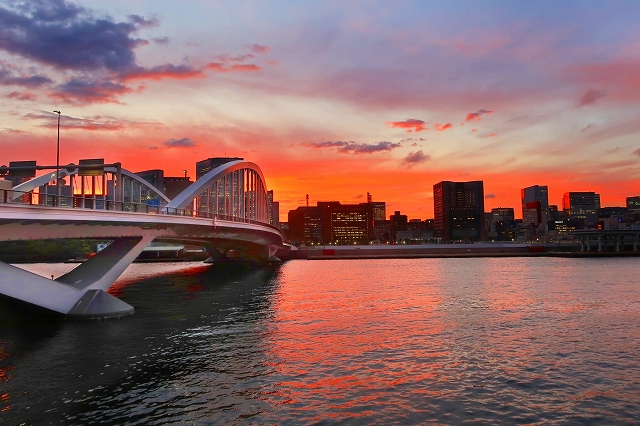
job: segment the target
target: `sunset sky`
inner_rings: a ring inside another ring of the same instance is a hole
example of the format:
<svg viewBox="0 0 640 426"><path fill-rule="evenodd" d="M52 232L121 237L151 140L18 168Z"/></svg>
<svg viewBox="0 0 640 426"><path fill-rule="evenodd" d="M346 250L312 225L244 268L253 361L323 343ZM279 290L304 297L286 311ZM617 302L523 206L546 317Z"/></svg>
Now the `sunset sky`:
<svg viewBox="0 0 640 426"><path fill-rule="evenodd" d="M160 167L169 176L181 176L183 168L195 177L195 161L214 156L238 156L259 164L280 205L282 221L289 210L304 204L307 193L313 206L318 201L364 202L369 191L375 201L386 201L388 215L398 210L412 218L433 218L433 185L440 181L484 180L486 212L495 207L513 207L520 218L520 188L532 185L549 185L549 203L561 205L561 195L568 191L599 191L603 206L625 205L625 197L640 195L640 1L597 2L593 1L303 1L123 0L68 2L62 0L0 1L0 165L19 160L37 160L40 165L55 164L57 115L52 110L61 110L61 164L77 163L80 158L104 158L134 172Z"/></svg>

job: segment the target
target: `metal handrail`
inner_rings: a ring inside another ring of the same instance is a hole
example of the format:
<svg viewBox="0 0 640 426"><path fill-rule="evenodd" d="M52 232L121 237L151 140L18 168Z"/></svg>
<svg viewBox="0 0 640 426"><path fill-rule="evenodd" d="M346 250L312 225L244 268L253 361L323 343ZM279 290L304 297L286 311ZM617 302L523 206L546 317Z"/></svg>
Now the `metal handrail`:
<svg viewBox="0 0 640 426"><path fill-rule="evenodd" d="M213 219L215 224L215 220L220 220L241 223L245 223L271 227L279 231L277 227L268 223L246 218L229 215L222 215L213 213L208 211L185 209L179 209L169 208L162 206L155 206L144 203L121 202L106 200L104 196L99 196L92 198L88 198L81 196L60 196L10 190L0 189L0 204L40 205L50 207L95 210L117 211L190 217Z"/></svg>

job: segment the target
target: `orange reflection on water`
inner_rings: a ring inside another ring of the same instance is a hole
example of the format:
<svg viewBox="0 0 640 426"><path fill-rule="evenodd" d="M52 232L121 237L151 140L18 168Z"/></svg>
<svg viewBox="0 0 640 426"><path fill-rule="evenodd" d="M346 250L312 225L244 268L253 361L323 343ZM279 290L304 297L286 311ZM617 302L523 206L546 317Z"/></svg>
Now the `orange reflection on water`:
<svg viewBox="0 0 640 426"><path fill-rule="evenodd" d="M426 284L423 277L407 276L402 262L394 262L395 268L377 268L375 277L370 276L369 264L363 262L333 261L331 275L327 277L325 263L308 261L304 263L289 263L281 279L279 295L274 301L275 318L270 327L270 334L275 336L268 355L274 360L271 364L281 377L287 378L276 385L287 390L280 396L274 394L276 404L299 404L303 411L306 405L300 403L309 399L328 401L325 405L327 416L343 416L345 412L351 417L371 415L371 408L384 399L390 389L437 380L449 354L448 346L442 337L444 330L440 311L441 299L438 288ZM296 280L288 280L289 271Z"/></svg>

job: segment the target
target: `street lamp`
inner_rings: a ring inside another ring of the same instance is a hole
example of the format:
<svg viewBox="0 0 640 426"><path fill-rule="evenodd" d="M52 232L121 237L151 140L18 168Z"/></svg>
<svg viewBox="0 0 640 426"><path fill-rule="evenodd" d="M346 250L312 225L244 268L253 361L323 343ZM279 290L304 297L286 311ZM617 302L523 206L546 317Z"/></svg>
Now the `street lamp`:
<svg viewBox="0 0 640 426"><path fill-rule="evenodd" d="M59 206L60 202L59 201L60 194L59 175L59 164L60 142L60 121L61 111L56 110L52 111L58 115L57 132L57 142L56 165L56 197L55 206Z"/></svg>

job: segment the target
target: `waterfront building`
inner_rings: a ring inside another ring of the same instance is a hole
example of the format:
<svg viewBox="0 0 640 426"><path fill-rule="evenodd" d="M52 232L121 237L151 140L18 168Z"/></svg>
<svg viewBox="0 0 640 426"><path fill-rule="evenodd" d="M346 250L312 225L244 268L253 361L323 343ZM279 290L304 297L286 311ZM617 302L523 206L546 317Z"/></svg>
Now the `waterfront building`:
<svg viewBox="0 0 640 426"><path fill-rule="evenodd" d="M514 208L506 207L500 207L498 208L493 208L489 214L488 234L487 234L490 239L498 241L510 241L514 238L515 232L514 230L515 226L515 213Z"/></svg>
<svg viewBox="0 0 640 426"><path fill-rule="evenodd" d="M522 188L521 193L523 224L526 226L531 226L533 222L528 222L525 219L525 210L527 210L527 204L537 202L539 203L539 212L535 214L533 218L537 220L535 227L537 232L546 234L548 230L549 211L548 196L548 186L535 185L530 187Z"/></svg>
<svg viewBox="0 0 640 426"><path fill-rule="evenodd" d="M564 194L562 206L564 211L569 219L582 219L586 227L594 225L597 219L597 211L600 207L600 194L596 194L595 192L568 192Z"/></svg>
<svg viewBox="0 0 640 426"><path fill-rule="evenodd" d="M374 201L370 202L372 208L373 214L373 219L376 220L386 220L386 206L385 202L372 202Z"/></svg>
<svg viewBox="0 0 640 426"><path fill-rule="evenodd" d="M374 220L374 240L381 242L389 242L391 239L390 235L391 233L391 220Z"/></svg>
<svg viewBox="0 0 640 426"><path fill-rule="evenodd" d="M267 190L267 194L268 216L269 224L279 227L279 202L274 201L274 197L273 190Z"/></svg>
<svg viewBox="0 0 640 426"><path fill-rule="evenodd" d="M630 197L626 197L626 205L629 210L634 211L640 211L640 196L634 196Z"/></svg>
<svg viewBox="0 0 640 426"><path fill-rule="evenodd" d="M434 236L445 241L464 240L477 241L484 240L486 235L484 205L484 193L482 181L461 182L443 181L434 185Z"/></svg>
<svg viewBox="0 0 640 426"><path fill-rule="evenodd" d="M323 213L318 206L301 206L294 210L290 210L288 214L288 234L291 242L298 245L306 245L321 244L323 241Z"/></svg>
<svg viewBox="0 0 640 426"><path fill-rule="evenodd" d="M288 218L290 240L296 244L338 244L343 245L366 244L375 239L372 203L350 204L342 204L336 200L330 202L318 202L316 206L302 206L290 211Z"/></svg>
<svg viewBox="0 0 640 426"><path fill-rule="evenodd" d="M397 233L400 231L406 231L408 228L408 219L407 215L401 215L399 211L395 211L394 214L389 217L390 221L390 238L393 242L397 240Z"/></svg>
<svg viewBox="0 0 640 426"><path fill-rule="evenodd" d="M351 204L342 204L339 202L335 201L333 202L318 202L318 206L323 212L324 223L323 230L323 239L325 243L342 244L367 244L374 239L373 224L373 212L371 203Z"/></svg>

